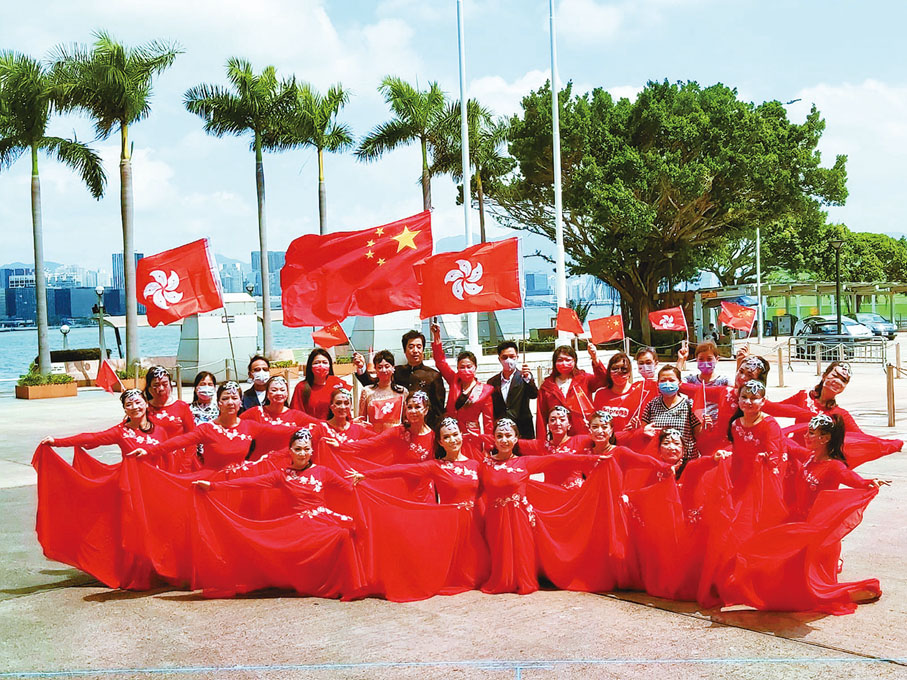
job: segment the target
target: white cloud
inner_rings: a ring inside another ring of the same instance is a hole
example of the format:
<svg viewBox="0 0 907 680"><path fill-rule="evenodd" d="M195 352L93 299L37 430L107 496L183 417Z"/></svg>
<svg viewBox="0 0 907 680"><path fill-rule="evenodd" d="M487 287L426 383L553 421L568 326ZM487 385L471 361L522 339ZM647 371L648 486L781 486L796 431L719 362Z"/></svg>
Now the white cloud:
<svg viewBox="0 0 907 680"><path fill-rule="evenodd" d="M602 3L591 0L562 0L557 11L556 20L559 34L568 41L575 41L583 43L593 43L600 40L609 40L615 37L625 22L626 10L623 5Z"/></svg>
<svg viewBox="0 0 907 680"><path fill-rule="evenodd" d="M473 80L468 89L468 97L477 99L481 103L491 108L497 115L508 116L521 111L520 102L522 98L545 83L550 78L550 70L532 70L510 83L500 76L487 76Z"/></svg>

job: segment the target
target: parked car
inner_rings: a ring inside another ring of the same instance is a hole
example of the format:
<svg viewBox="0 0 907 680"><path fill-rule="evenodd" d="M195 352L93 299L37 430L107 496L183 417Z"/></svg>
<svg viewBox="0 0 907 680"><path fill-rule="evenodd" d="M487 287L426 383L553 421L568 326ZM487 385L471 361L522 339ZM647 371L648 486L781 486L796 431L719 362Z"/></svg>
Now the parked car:
<svg viewBox="0 0 907 680"><path fill-rule="evenodd" d="M844 358L853 358L855 351L855 347L861 343L868 344L874 336L871 329L847 317L842 317L841 324L841 332L839 336L836 318L822 317L807 317L801 326L798 322L799 330L795 334L796 356L801 359L813 359L816 355L817 347L821 344L821 357L823 361L831 361L839 358L842 352L839 346L843 347Z"/></svg>
<svg viewBox="0 0 907 680"><path fill-rule="evenodd" d="M891 340L895 339L897 331L898 330L896 325L879 314L874 312L867 313L858 313L854 316L858 322L870 328L875 336L884 336Z"/></svg>
<svg viewBox="0 0 907 680"><path fill-rule="evenodd" d="M793 331L793 336L801 335L803 327L808 323L815 322L832 321L836 322L837 318L835 314L829 315L815 315L803 317L796 322ZM842 315L842 327L846 324L858 324L859 322L850 317Z"/></svg>

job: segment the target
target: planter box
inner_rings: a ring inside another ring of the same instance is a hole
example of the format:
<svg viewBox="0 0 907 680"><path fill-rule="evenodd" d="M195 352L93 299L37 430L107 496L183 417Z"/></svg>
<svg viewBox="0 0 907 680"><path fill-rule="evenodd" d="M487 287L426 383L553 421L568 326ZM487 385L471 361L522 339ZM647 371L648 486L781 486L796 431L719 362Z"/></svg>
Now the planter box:
<svg viewBox="0 0 907 680"><path fill-rule="evenodd" d="M274 367L270 368L270 372L271 376L281 376L285 377L289 380L298 380L300 376L300 366L298 365L287 367L279 367L281 368Z"/></svg>
<svg viewBox="0 0 907 680"><path fill-rule="evenodd" d="M23 399L38 399L64 397L73 397L77 396L77 386L75 382L70 383L41 385L35 386L15 386L15 392L16 398Z"/></svg>
<svg viewBox="0 0 907 680"><path fill-rule="evenodd" d="M118 392L129 389L144 389L145 383L145 378L134 378L130 379L124 378L120 378L120 382L122 385L122 389L118 386L114 386L114 392Z"/></svg>

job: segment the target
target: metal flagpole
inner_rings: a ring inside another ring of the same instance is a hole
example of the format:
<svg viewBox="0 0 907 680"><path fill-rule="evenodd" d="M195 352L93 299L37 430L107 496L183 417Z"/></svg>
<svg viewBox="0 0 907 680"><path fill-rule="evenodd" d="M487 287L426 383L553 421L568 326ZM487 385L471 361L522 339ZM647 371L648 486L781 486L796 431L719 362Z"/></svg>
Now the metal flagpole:
<svg viewBox="0 0 907 680"><path fill-rule="evenodd" d="M467 248L473 244L470 222L471 198L471 168L469 158L468 117L467 111L466 82L463 0L457 0L458 36L460 98L461 132L461 159L462 163L464 220ZM477 356L481 356L481 348L479 344L478 333L477 312L469 312L467 316L467 327L468 343L471 349Z"/></svg>
<svg viewBox="0 0 907 680"><path fill-rule="evenodd" d="M758 326L758 341L761 346L763 340L763 322L762 303L761 280L761 230L757 224L756 231L756 252L757 286L757 316L756 318Z"/></svg>
<svg viewBox="0 0 907 680"><path fill-rule="evenodd" d="M551 69L552 117L554 194L555 201L556 270L556 294L558 307L567 307L567 297L563 225L563 214L561 168L561 154L559 128L559 105L558 101L559 81L557 66L556 28L554 0L549 0ZM566 338L566 334L559 333L559 341L563 342Z"/></svg>

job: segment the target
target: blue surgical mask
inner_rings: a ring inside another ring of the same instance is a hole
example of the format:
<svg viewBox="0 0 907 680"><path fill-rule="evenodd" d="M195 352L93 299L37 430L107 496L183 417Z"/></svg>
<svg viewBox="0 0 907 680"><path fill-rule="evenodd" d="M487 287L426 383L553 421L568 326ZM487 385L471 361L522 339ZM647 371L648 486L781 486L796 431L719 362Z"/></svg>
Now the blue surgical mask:
<svg viewBox="0 0 907 680"><path fill-rule="evenodd" d="M658 385L659 392L664 396L673 396L678 392L679 388L679 383L675 382L659 382Z"/></svg>

